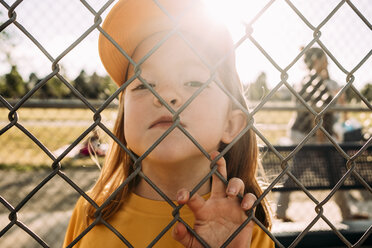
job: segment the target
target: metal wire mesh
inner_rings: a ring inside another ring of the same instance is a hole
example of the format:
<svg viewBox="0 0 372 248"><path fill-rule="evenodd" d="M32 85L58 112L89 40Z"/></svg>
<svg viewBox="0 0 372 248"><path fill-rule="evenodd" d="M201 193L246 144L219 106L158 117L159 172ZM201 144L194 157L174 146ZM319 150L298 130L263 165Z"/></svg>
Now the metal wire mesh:
<svg viewBox="0 0 372 248"><path fill-rule="evenodd" d="M35 187L16 204L11 204L10 200L0 196L0 202L9 212L9 220L4 228L0 232L0 237L4 236L12 227L19 227L43 247L50 247L54 244L48 244L36 233L22 222L19 214L35 196L38 192L47 187L50 180L62 180L66 183L96 208L96 219L69 247L73 247L91 228L100 223L104 225L117 235L127 247L132 247L125 237L101 217L101 211L118 192L136 176L143 178L174 210L173 219L153 241L149 246L153 246L175 222L182 222L206 248L210 246L199 236L193 230L180 216L179 212L182 207L174 204L165 193L142 172L141 161L173 130L177 128L183 132L208 159L211 159L205 150L184 127L180 125L180 115L188 106L214 79L215 68L205 63L210 70L212 76L181 108L176 111L141 77L140 70L124 84L101 105L96 107L77 90L70 83L61 72L60 65L61 61L85 39L88 35L97 30L113 43L135 68L140 68L141 64L158 49L167 38L174 33L178 34L190 48L197 52L179 30L174 29L137 64L120 47L101 27L103 13L113 5L113 0L107 2L97 11L85 0L80 1L83 7L91 13L94 18L94 22L62 52L54 57L27 29L23 24L17 21L17 8L22 4L23 0L18 0L11 4L1 0L0 2L8 12L8 19L0 26L0 31L6 31L9 26L14 26L38 48L51 64L51 72L14 104L10 104L4 97L0 96L0 101L9 111L8 116L9 122L0 131L1 135L13 129L18 129L38 146L51 161L50 166L51 172L40 179ZM252 35L253 25L270 7L275 1L268 2L261 11L246 24L246 32L235 45L236 50L243 42L251 42L266 58L280 74L280 82L250 111L246 110L225 88L222 83L217 81L217 84L233 102L237 104L250 121L246 128L211 162L211 170L192 191L191 196L215 173L227 185L226 181L217 171L216 161L227 152L234 143L251 128L279 160L282 171L265 190L255 203L254 207L259 204L285 175L292 179L295 183L315 204L316 217L307 225L289 247L295 247L318 221L322 218L347 247L358 247L369 237L372 231L371 225L356 243L352 244L345 237L324 214L324 206L341 186L352 176L365 186L368 191L372 193L372 188L358 172L355 162L359 157L372 143L371 137L352 155L348 154L327 131L323 126L323 116L347 89L352 89L370 111L372 108L370 102L354 87L355 74L371 56L372 49L349 71L345 68L322 41L322 29L341 7L349 7L371 31L371 25L368 20L351 1L340 1L316 27L303 15L291 1L287 0L285 2L313 34L313 38L309 40L304 49L300 52L284 67L280 66L277 62ZM59 156L55 156L46 145L42 142L27 128L19 122L19 114L22 107L32 96L53 77L57 77L92 114L93 120L90 124ZM71 177L65 174L63 168L63 159L90 133L98 127L123 148L135 162L135 170L123 183L106 201L103 205L99 206L84 192L86 188L78 185ZM119 141L102 120L102 113L109 105L136 77L159 99L172 115L174 123L143 155L138 158ZM267 139L255 125L255 116L282 86L285 86L314 117L316 125L303 141L295 147L290 153L283 156ZM314 133L319 130L324 133L337 151L346 161L346 171L324 200L318 201L299 179L294 176L287 162L295 157ZM316 44L322 48L328 56L346 76L346 81L342 88L327 106L319 111L310 106L287 81L289 71L299 60L309 48ZM232 235L222 247L226 247L229 243L249 221L253 220L273 239L278 247L284 247L268 229L250 212L245 222ZM165 14L169 15L166 9L158 2L154 1Z"/></svg>

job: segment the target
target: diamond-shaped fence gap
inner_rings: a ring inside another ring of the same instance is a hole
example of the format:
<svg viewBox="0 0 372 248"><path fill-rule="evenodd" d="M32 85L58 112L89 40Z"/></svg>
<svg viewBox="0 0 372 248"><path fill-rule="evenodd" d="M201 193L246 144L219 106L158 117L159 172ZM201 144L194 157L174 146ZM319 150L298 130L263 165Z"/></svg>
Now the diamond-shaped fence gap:
<svg viewBox="0 0 372 248"><path fill-rule="evenodd" d="M78 187L85 192L86 192L92 188L100 173L100 169L96 166L92 166L86 165L88 166L77 166L65 168L62 168L62 173L72 180L74 184ZM62 179L64 183L62 188L66 189L66 193L70 196L76 200L80 197L80 194L71 186L63 179ZM76 201L68 201L69 206L66 206L66 210L72 210L71 207L75 205ZM62 183L57 184L62 186Z"/></svg>
<svg viewBox="0 0 372 248"><path fill-rule="evenodd" d="M288 130L290 126L290 122L294 115L294 104L289 101L284 102L280 99L284 99L290 100L290 93L285 85L282 85L271 97L265 104L263 108L254 115L255 123L256 128L269 140L271 144L275 145L279 144L284 145L289 145L292 143L288 139ZM259 80L257 80L251 87L253 91L257 91L268 92L267 88L265 89L266 86L260 85ZM270 116L270 120L266 117Z"/></svg>
<svg viewBox="0 0 372 248"><path fill-rule="evenodd" d="M346 3L344 4L326 24L321 29L322 35L320 39L332 52L332 53L338 61L345 69L349 71L355 67L367 54L371 50L372 34L369 28ZM341 47L345 49L336 49L336 47Z"/></svg>
<svg viewBox="0 0 372 248"><path fill-rule="evenodd" d="M7 145L2 147L0 151L0 164L6 167L10 165L21 168L27 168L27 166L41 166L50 165L53 161L45 152L41 150L39 146L34 142L20 130L14 126L0 136L0 142L6 142ZM34 127L29 127L28 131L37 136L39 129ZM33 159L29 160L31 156Z"/></svg>
<svg viewBox="0 0 372 248"><path fill-rule="evenodd" d="M105 132L101 131L100 128L96 127L91 131L68 153L66 155L61 161L63 167L95 167L102 168L104 162L104 158L108 150L110 139ZM61 156L67 149L69 149L75 140L89 128L81 126L78 130L74 126L70 126L69 129L65 129L61 135L69 136L72 141L65 144L60 144L60 147L52 152L57 156ZM72 136L71 132L75 132Z"/></svg>
<svg viewBox="0 0 372 248"><path fill-rule="evenodd" d="M42 247L37 241L21 228L16 225L13 225L2 237L2 246L7 247L13 247L15 243L21 247L39 248ZM33 231L32 228L31 231ZM38 235L37 232L36 235Z"/></svg>
<svg viewBox="0 0 372 248"><path fill-rule="evenodd" d="M65 166L71 166L75 167L77 166L88 167L92 167L96 168L101 169L104 164L104 160L105 156L108 152L109 145L113 142L109 136L99 128L96 128L85 137L76 147L72 152L73 153L63 160Z"/></svg>
<svg viewBox="0 0 372 248"><path fill-rule="evenodd" d="M24 81L28 81L32 73L39 79L42 79L48 75L52 72L51 67L52 63L44 53L28 38L17 27L12 24L5 29L5 32L9 33L8 38L2 38L1 39L2 35L0 35L0 47L4 48L2 55L4 58L0 60L3 66L0 67L0 73L5 74L11 72L12 66L16 65L17 70L21 75ZM63 73L63 64L60 69ZM6 56L6 54L10 54Z"/></svg>
<svg viewBox="0 0 372 248"><path fill-rule="evenodd" d="M59 99L66 98L70 98L74 95L73 94L69 88L56 76L55 76L51 78L45 83L37 90L33 93L31 97L26 100L26 102L31 100L29 99L34 99L37 101L41 99L48 99L53 98L57 100ZM36 87L39 87L42 82L43 78L39 78L36 74L32 73L28 76L30 77L24 81L28 81L26 85L26 90L29 91Z"/></svg>
<svg viewBox="0 0 372 248"><path fill-rule="evenodd" d="M328 15L339 3L341 1L335 0L325 1L319 0L311 1L311 2L299 0L291 0L292 3L301 13L314 27L318 26Z"/></svg>
<svg viewBox="0 0 372 248"><path fill-rule="evenodd" d="M357 219L359 215L368 215L368 209L364 205L369 198L371 197L371 193L359 190L361 189L349 190L339 189L330 199L329 201L324 204L324 215L331 221L333 225L343 222L347 224L353 220L353 217ZM326 190L319 192L319 201L323 201L332 191ZM365 228L363 232L367 229Z"/></svg>
<svg viewBox="0 0 372 248"><path fill-rule="evenodd" d="M2 173L1 178L1 182L0 187L2 192L2 196L15 208L39 183L51 173L51 169L37 169L26 171L28 170L14 169L10 169L5 172L7 173ZM19 179L16 183L13 179L15 178Z"/></svg>
<svg viewBox="0 0 372 248"><path fill-rule="evenodd" d="M42 143L51 151L56 155L58 154L57 150L75 140L90 124L85 123L85 125L72 121L62 121L50 119L39 121L31 120L25 121L24 126ZM35 149L30 147L30 152L34 154L28 154L25 158L33 157L37 154L43 155L44 151ZM18 141L20 145L27 142L28 137L24 135L24 137L21 136ZM41 164L50 164L50 161L44 160ZM22 147L14 150L21 152ZM58 109L55 109L55 114L59 113ZM66 129L66 126L71 128L70 130ZM67 140L66 137L70 137ZM40 159L38 162L41 163Z"/></svg>
<svg viewBox="0 0 372 248"><path fill-rule="evenodd" d="M65 181L56 175L35 194L22 208L18 213L18 218L27 226L41 237L45 241L50 244L56 244L61 245L62 241L59 233L64 231L67 227L69 216L70 218L69 210L70 206L74 204L74 200L77 201L77 193L71 188L65 187ZM73 199L66 199L58 194L63 187L68 197ZM43 179L42 174L52 172L45 169L45 173L34 174L40 181ZM45 201L44 199L50 199L49 201Z"/></svg>
<svg viewBox="0 0 372 248"><path fill-rule="evenodd" d="M282 1L276 1L266 11L253 25L253 38L259 43L281 68L285 67L296 57L301 46L307 43L313 39L313 33L287 4Z"/></svg>
<svg viewBox="0 0 372 248"><path fill-rule="evenodd" d="M275 69L275 68L254 44L249 40L245 40L241 45L237 47L235 51L236 55L237 66L237 70L244 85L245 89L245 94L248 100L249 108L254 108L263 97L268 94L268 89L269 85L277 85L280 81L280 72ZM266 74L267 70L270 70L270 74ZM266 71L263 71L263 68L266 68Z"/></svg>
<svg viewBox="0 0 372 248"><path fill-rule="evenodd" d="M78 76L83 69L87 74L91 75L94 73L96 73L102 77L104 77L100 75L106 75L105 69L100 61L98 50L98 42L99 30L94 30L85 37L85 38L64 56L59 63L63 66L68 64L69 68L68 76L71 78ZM88 24L91 24L80 31L82 32L77 36L70 43L63 46L61 52L65 50L73 42L81 35L92 25L94 24L93 21L94 15L86 17L91 17L92 22ZM109 90L114 84L111 81L111 79L107 78L108 83L106 85Z"/></svg>
<svg viewBox="0 0 372 248"><path fill-rule="evenodd" d="M74 41L87 29L91 26L90 18L82 18L82 16L89 16L90 14L88 10L80 3L72 0L57 2L50 0L46 1L39 7L45 9L43 16L34 15L35 12L29 10L38 2L34 0L24 2L16 8L17 14L17 21L21 23L46 49L53 57L57 57L62 51ZM48 11L52 8L56 8L58 4L58 8L66 10L67 11L54 12ZM58 29L58 34L53 30ZM79 22L79 26L75 24Z"/></svg>
<svg viewBox="0 0 372 248"><path fill-rule="evenodd" d="M278 112L270 110L270 102L266 107L267 109L260 111L254 116L255 120L255 125L258 130L269 140L271 144L278 144L284 141L283 138L287 137L287 131L288 121L290 120L292 113L289 111L282 112ZM267 116L270 116L270 122L267 117Z"/></svg>
<svg viewBox="0 0 372 248"><path fill-rule="evenodd" d="M316 125L321 122L320 127L324 127L330 124L330 117L326 117L332 112L332 106L328 106L329 102L334 99L328 92L322 95L318 94L310 95L308 94L315 90L316 85L321 81L317 80L313 80L309 82L310 86L305 89L300 89L296 92L298 96L292 98L296 99L296 108L298 112L297 115L300 115L302 119L302 124L299 125L307 124L306 133L307 134L311 133ZM314 142L315 134L317 132L324 132L318 128L308 142ZM314 104L314 96L319 99ZM319 89L326 87L324 86L320 86ZM320 114L323 111L322 117Z"/></svg>
<svg viewBox="0 0 372 248"><path fill-rule="evenodd" d="M350 210L354 212L358 212L358 211L355 205L351 204L349 193L348 191L342 190L341 189L337 191L323 207L324 209L324 213L323 213L326 217L327 219L331 221L333 225L337 225L337 222L342 228L342 223L341 223L343 220L342 211L345 211L345 209L341 210L342 206L338 203L346 203L342 200L344 199L349 201L345 202L350 205ZM332 192L329 190L325 190L327 191L322 191L319 196L321 197L318 201L322 201ZM324 221L323 224L329 227ZM341 229L345 229L345 226L344 228Z"/></svg>
<svg viewBox="0 0 372 248"><path fill-rule="evenodd" d="M22 208L19 212L18 219L20 220L50 244L62 244L63 235L59 235L64 232L67 227L68 221L71 215L71 208L76 202L80 195L61 178L56 175L33 196ZM8 171L0 176L0 186L3 198L15 201L14 205L18 204L38 183L51 173L51 169L36 169L29 171L12 169ZM82 188L86 192L91 187L98 175L99 171L95 168L72 168L65 171L71 180L78 182L78 186ZM22 235L27 235L16 226L14 234L11 232L9 239L18 238ZM9 215L9 211L1 211L1 216L5 218ZM19 178L18 182L15 182L9 178ZM62 187L64 192L63 194L59 194ZM46 202L45 199L53 199ZM27 237L25 242L29 240Z"/></svg>
<svg viewBox="0 0 372 248"><path fill-rule="evenodd" d="M303 191L299 190L300 191L293 191L289 196L290 200L286 209L287 218L288 217L296 223L296 225L294 225L289 222L282 222L279 220L274 220L273 231L278 232L282 231L287 232L293 232L303 230L302 226L306 226L315 218L317 214L314 209L315 209L316 205ZM323 191L311 191L312 195L319 201L322 199L321 196L324 195ZM273 198L277 200L283 192L280 193L278 192L273 193ZM274 214L278 207L278 202L274 202L272 207Z"/></svg>

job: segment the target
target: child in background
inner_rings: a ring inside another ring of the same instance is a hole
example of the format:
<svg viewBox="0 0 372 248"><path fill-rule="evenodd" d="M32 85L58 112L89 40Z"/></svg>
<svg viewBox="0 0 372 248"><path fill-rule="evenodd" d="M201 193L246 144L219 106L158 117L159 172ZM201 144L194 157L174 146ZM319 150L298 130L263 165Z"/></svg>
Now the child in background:
<svg viewBox="0 0 372 248"><path fill-rule="evenodd" d="M180 217L211 247L220 247L248 217L245 212L254 206L255 218L268 228L271 224L266 201L254 202L262 193L256 177L258 154L256 138L252 130L248 129L247 106L242 93L242 88L235 67L234 46L226 29L208 17L200 0L184 1L164 0L160 1L161 9L153 0L121 0L109 11L102 29L134 60L133 64L101 33L99 41L99 51L102 62L112 78L123 90L120 94L120 105L113 133L120 142L113 142L97 182L87 194L91 199L80 198L73 212L65 238L64 247L122 247L124 243L129 247L204 247L185 225L172 215L176 206L185 204L180 211ZM251 220L231 242L228 247L274 247L274 241ZM220 174L228 180L227 186L215 175L207 177L215 165ZM155 184L165 195L160 195L149 182ZM190 134L201 147L196 146L186 134ZM192 102L187 101L200 91ZM231 94L236 101L228 97L226 93ZM157 142L167 131L165 138ZM243 196L241 201L237 195Z"/></svg>

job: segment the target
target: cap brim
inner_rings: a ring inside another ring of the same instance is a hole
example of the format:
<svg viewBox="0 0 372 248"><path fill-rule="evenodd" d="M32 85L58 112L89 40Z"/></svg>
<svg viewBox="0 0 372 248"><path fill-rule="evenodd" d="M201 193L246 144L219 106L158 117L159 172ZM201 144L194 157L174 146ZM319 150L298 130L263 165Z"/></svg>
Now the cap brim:
<svg viewBox="0 0 372 248"><path fill-rule="evenodd" d="M140 42L155 33L167 30L171 30L176 24L171 18L179 16L185 9L185 7L189 7L191 2L201 2L199 1L185 1L163 0L157 1L161 4L160 8L153 0L121 0L113 6L106 18L102 26L103 29L114 42L110 41L104 34L100 33L98 44L100 58L106 70L115 83L120 86L125 82L127 70L129 63L129 59ZM118 47L113 44L116 43Z"/></svg>

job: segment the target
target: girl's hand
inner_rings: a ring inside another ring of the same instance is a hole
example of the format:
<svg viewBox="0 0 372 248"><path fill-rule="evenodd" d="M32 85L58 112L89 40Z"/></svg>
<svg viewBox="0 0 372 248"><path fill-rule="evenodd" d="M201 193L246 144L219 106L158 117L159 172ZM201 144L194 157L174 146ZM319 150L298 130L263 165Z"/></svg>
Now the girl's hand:
<svg viewBox="0 0 372 248"><path fill-rule="evenodd" d="M238 178L232 178L229 182L227 188L221 180L215 175L213 175L211 194L210 198L206 200L196 193L190 198L188 190L182 189L177 193L177 200L178 204L187 204L194 214L195 218L194 230L199 235L213 248L220 247L247 218L245 211L251 208L256 199L254 195L249 193L245 194L241 203L237 196L239 194L244 194L244 184L242 180ZM188 248L196 248L203 247L195 237L186 228L182 223L176 223L172 234L173 238ZM229 244L228 247L250 247L253 227L253 223L251 220ZM217 161L219 173L226 178L227 174L225 160L222 158ZM210 155L213 159L219 154L216 152Z"/></svg>

